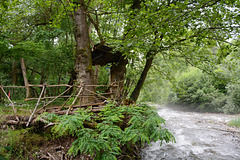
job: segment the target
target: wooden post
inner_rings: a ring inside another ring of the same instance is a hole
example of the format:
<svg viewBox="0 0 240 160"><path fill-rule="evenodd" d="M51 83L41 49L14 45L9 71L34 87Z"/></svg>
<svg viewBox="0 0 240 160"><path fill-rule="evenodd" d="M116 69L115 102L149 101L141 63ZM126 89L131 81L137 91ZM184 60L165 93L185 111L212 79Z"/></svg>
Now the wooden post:
<svg viewBox="0 0 240 160"><path fill-rule="evenodd" d="M0 90L0 103L3 103L4 101L4 94L2 90ZM1 87L1 82L0 85Z"/></svg>
<svg viewBox="0 0 240 160"><path fill-rule="evenodd" d="M68 98L62 105L59 109L60 111L69 100L77 91L77 88L74 92L74 93L71 94Z"/></svg>
<svg viewBox="0 0 240 160"><path fill-rule="evenodd" d="M83 86L82 88L81 86L77 95L70 106L69 107L69 108L66 113L67 116L69 112L72 107L76 101L77 99L80 95L83 90Z"/></svg>
<svg viewBox="0 0 240 160"><path fill-rule="evenodd" d="M16 109L15 108L14 104L11 100L10 98L5 91L2 86L0 86L3 92L8 99L12 105L15 116L18 122L19 122L19 118L18 118Z"/></svg>
<svg viewBox="0 0 240 160"><path fill-rule="evenodd" d="M61 96L73 87L71 85L69 88L59 95L52 100L48 103L36 111L37 112L38 112L49 104L51 103Z"/></svg>
<svg viewBox="0 0 240 160"><path fill-rule="evenodd" d="M27 124L25 125L28 126L31 121L32 118L39 104L41 98L45 89L45 85L44 84L40 95L36 105L33 112L30 117Z"/></svg>
<svg viewBox="0 0 240 160"><path fill-rule="evenodd" d="M45 98L46 97L46 91L47 91L47 88L45 88L44 92L43 92L43 105L45 105L46 104L46 99ZM45 82L44 85L47 85ZM47 87L47 86L46 86Z"/></svg>

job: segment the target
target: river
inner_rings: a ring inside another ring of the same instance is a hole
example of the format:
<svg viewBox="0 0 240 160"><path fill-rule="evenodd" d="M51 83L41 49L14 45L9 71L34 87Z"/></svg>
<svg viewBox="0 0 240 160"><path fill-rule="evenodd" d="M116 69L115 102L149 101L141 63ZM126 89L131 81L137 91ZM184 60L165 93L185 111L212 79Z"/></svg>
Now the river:
<svg viewBox="0 0 240 160"><path fill-rule="evenodd" d="M142 159L145 160L211 160L240 160L240 128L229 127L227 124L230 120L236 117L235 115L214 114L210 113L201 113L181 111L173 108L167 107L159 108L158 114L166 120L166 128L168 128L175 137L177 143L163 143L162 147L159 142L153 142L147 147L142 150Z"/></svg>

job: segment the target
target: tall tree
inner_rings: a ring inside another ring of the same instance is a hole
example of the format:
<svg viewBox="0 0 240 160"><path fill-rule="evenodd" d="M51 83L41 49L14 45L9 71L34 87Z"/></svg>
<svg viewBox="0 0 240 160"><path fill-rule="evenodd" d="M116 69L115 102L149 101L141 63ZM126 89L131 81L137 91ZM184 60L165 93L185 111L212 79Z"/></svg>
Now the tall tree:
<svg viewBox="0 0 240 160"><path fill-rule="evenodd" d="M74 8L74 12L75 32L74 32L76 43L76 53L75 71L77 75L77 84L86 85L92 85L94 82L94 76L92 64L91 50L90 45L89 28L87 22L87 18L86 11L87 13L86 5L84 1L85 0L79 0L79 2L74 1L75 6ZM88 98L89 97L85 98L82 98L81 103L86 103L90 101L92 97ZM87 87L87 89L93 90L93 87ZM89 93L86 90L85 93Z"/></svg>
<svg viewBox="0 0 240 160"><path fill-rule="evenodd" d="M210 53L195 52L195 56L184 51L187 47L188 43L195 43L195 50L199 49L199 46L203 46L203 44L216 44L217 41L222 41L224 42L232 36L230 35L239 32L239 18L237 18L237 11L239 8L239 1L224 1L220 0L208 1L195 1L191 0L185 1L170 1L141 1L141 12L135 16L136 24L128 35L129 45L133 50L140 50L146 58L146 63L144 68L135 88L130 97L136 101L138 97L152 62L154 56L159 53L168 58L175 56L181 56L186 57L189 61L189 58L203 60L201 57L208 57ZM177 51L183 51L181 55L179 55ZM174 51L176 52L169 52Z"/></svg>
<svg viewBox="0 0 240 160"><path fill-rule="evenodd" d="M13 20L7 19L11 25L7 25L7 21L2 21L3 26L8 26L7 28L20 31L21 29L16 28L16 21L22 21L21 25L28 29L26 35L32 31L31 26L51 25L53 27L61 27L68 18L69 30L74 26L74 30L65 36L66 40L73 33L75 40L76 47L75 52L75 70L77 74L77 84L93 84L94 76L92 66L91 49L90 40L94 43L106 43L111 44L118 50L124 53L128 61L135 66L134 60L137 58L144 59L146 63L142 70L135 88L130 97L134 100L137 100L141 89L156 54L160 54L165 58L169 58L179 56L185 57L187 61L192 61L207 59L210 55L204 52L186 52L189 43L194 44L196 51L203 45L214 44L218 41L224 42L239 33L239 12L240 4L239 0L201 0L197 1L193 0L129 0L125 1L111 0L104 0L100 1L94 0L74 0L70 1L66 0L57 1L53 0L37 1L27 1L28 3L19 0L10 2L5 1L3 2L11 5L3 15L9 15ZM25 3L26 8L30 8L29 13L22 15L20 19L11 15L18 12L22 14L21 7ZM10 30L12 36L14 36L16 42L17 36ZM87 98L83 100L85 102L91 100ZM5 27L2 31L8 33ZM92 22L93 27L89 27ZM59 40L59 35L55 38ZM54 44L54 38L51 42ZM2 8L6 8L5 4ZM93 90L93 88L88 89Z"/></svg>

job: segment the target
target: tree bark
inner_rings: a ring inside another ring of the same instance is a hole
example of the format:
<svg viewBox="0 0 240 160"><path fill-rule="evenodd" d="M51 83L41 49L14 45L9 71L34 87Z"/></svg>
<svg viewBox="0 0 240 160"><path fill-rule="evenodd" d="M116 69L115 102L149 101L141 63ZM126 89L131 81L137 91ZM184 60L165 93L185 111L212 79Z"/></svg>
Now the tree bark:
<svg viewBox="0 0 240 160"><path fill-rule="evenodd" d="M140 91L144 83L148 72L151 67L154 56L149 52L147 55L146 63L143 71L142 72L140 77L135 88L130 97L130 99L134 100L132 101L137 101L138 97L139 97Z"/></svg>
<svg viewBox="0 0 240 160"><path fill-rule="evenodd" d="M117 83L118 87L112 87L110 90L110 92L117 93L111 98L115 98L116 97L117 99L121 98L121 97L123 93L124 77L124 76L126 72L126 65L128 62L128 61L123 55L120 60L117 63L112 65L110 71L110 84L114 84L116 85Z"/></svg>
<svg viewBox="0 0 240 160"><path fill-rule="evenodd" d="M94 74L94 84L98 85L96 84L98 84L99 72L100 65L95 65Z"/></svg>
<svg viewBox="0 0 240 160"><path fill-rule="evenodd" d="M24 58L21 58L20 61L22 73L24 81L24 85L27 86L29 85L28 78L27 80L26 66ZM26 87L26 98L29 98L31 96L30 87Z"/></svg>
<svg viewBox="0 0 240 160"><path fill-rule="evenodd" d="M94 77L92 65L92 61L90 45L89 28L87 24L86 13L86 7L84 3L84 0L80 0L80 5L79 7L75 9L74 13L75 29L76 51L75 71L77 76L76 84L79 85L87 85L94 84ZM80 103L87 103L91 101L92 101L93 97L85 97L81 99ZM93 87L87 87L87 89L93 91ZM88 94L88 92L84 90L82 94Z"/></svg>

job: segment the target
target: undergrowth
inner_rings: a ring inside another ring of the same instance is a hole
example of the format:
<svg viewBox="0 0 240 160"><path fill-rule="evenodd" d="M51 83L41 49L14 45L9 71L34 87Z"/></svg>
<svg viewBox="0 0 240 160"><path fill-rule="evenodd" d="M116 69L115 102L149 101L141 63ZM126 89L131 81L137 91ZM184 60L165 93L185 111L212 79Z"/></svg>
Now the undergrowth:
<svg viewBox="0 0 240 160"><path fill-rule="evenodd" d="M21 129L17 130L13 130L10 128L6 129L8 130L0 130L0 160L21 159L27 159L31 158L36 159L38 158L34 156L38 151L41 146L49 139L51 135L35 133L32 129L32 128Z"/></svg>
<svg viewBox="0 0 240 160"><path fill-rule="evenodd" d="M240 117L237 118L232 120L229 122L230 127L231 126L240 127Z"/></svg>
<svg viewBox="0 0 240 160"><path fill-rule="evenodd" d="M161 126L165 124L165 120L158 115L155 109L146 105L120 106L116 106L112 103L107 105L98 113L94 113L89 110L83 109L79 109L77 113L73 115L66 115L58 116L53 113L44 113L41 118L45 119L52 123L55 123L55 125L52 129L53 134L57 137L67 136L70 135L75 137L76 139L72 144L71 148L68 150L68 154L76 156L76 155L81 154L91 155L92 158L98 160L113 160L119 159L120 156L125 154L129 156L130 155L132 159L139 159L139 155L129 153L125 153L126 150L131 151L138 143L142 146L146 143L150 144L150 141L157 141L157 140L169 142L175 142L174 136L166 129Z"/></svg>

